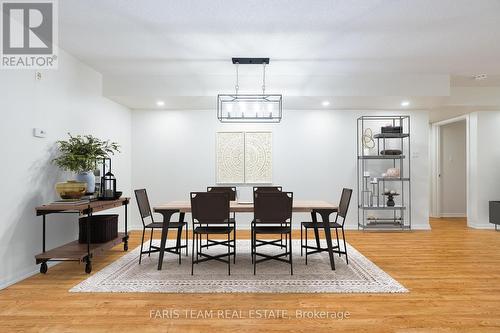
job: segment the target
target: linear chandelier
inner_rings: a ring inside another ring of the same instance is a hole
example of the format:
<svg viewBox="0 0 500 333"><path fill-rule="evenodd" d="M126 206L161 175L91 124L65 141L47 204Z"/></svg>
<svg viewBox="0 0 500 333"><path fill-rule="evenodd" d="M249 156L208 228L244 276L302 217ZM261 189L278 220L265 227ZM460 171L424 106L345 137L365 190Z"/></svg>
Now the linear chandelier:
<svg viewBox="0 0 500 333"><path fill-rule="evenodd" d="M266 94L266 67L269 63L269 58L232 58L232 61L235 66L236 72L235 94L219 94L217 100L217 117L222 122L245 122L268 123L276 123L281 121L282 115L282 94ZM261 64L263 68L262 94L239 94L239 64Z"/></svg>

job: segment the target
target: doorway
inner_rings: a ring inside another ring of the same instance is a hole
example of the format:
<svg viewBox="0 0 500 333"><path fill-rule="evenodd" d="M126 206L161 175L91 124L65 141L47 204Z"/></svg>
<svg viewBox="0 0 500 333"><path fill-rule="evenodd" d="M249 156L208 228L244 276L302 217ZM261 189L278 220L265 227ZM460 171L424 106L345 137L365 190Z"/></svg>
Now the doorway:
<svg viewBox="0 0 500 333"><path fill-rule="evenodd" d="M433 124L431 134L432 173L431 182L431 217L456 218L466 218L468 205L468 169L469 162L468 145L468 132L469 124L467 116L464 116Z"/></svg>
<svg viewBox="0 0 500 333"><path fill-rule="evenodd" d="M466 217L467 213L466 196L467 191L466 182L466 123L464 119L463 120L443 125L440 127L440 172L439 176L440 184L440 197L437 199L440 200L440 217Z"/></svg>

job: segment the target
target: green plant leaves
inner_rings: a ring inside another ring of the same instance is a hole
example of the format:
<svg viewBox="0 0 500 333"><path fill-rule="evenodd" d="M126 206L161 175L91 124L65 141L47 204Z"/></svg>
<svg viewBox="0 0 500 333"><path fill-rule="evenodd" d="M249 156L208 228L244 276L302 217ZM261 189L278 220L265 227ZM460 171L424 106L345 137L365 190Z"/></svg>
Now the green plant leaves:
<svg viewBox="0 0 500 333"><path fill-rule="evenodd" d="M52 161L63 170L79 173L82 172L93 171L96 167L97 161L105 158L109 158L110 155L114 155L116 152L120 152L120 147L118 143L109 141L109 140L104 141L90 135L80 136L82 135L73 136L68 132L69 139L66 141L61 140L57 142L60 153L60 155Z"/></svg>

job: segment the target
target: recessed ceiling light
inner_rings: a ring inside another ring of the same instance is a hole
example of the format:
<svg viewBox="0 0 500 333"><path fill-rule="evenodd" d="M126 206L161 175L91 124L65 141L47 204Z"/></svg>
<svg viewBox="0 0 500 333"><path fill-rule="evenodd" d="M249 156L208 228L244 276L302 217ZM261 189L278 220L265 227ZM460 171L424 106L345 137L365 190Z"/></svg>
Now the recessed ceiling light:
<svg viewBox="0 0 500 333"><path fill-rule="evenodd" d="M321 105L325 107L330 105L330 102L328 101L324 101L320 104L323 104Z"/></svg>
<svg viewBox="0 0 500 333"><path fill-rule="evenodd" d="M157 106L161 107L165 105L165 102L161 100L158 100L156 103Z"/></svg>
<svg viewBox="0 0 500 333"><path fill-rule="evenodd" d="M405 100L406 101L402 101L401 104L402 107L408 107L410 104L410 102Z"/></svg>

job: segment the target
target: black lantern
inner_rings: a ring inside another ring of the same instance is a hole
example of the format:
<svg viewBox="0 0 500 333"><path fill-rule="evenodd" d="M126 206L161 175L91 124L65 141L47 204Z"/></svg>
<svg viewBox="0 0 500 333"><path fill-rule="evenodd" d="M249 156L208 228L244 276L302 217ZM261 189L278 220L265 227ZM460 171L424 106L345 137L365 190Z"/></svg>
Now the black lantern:
<svg viewBox="0 0 500 333"><path fill-rule="evenodd" d="M101 179L101 195L103 200L114 200L116 196L116 180L115 176L110 172L112 171L108 171Z"/></svg>

